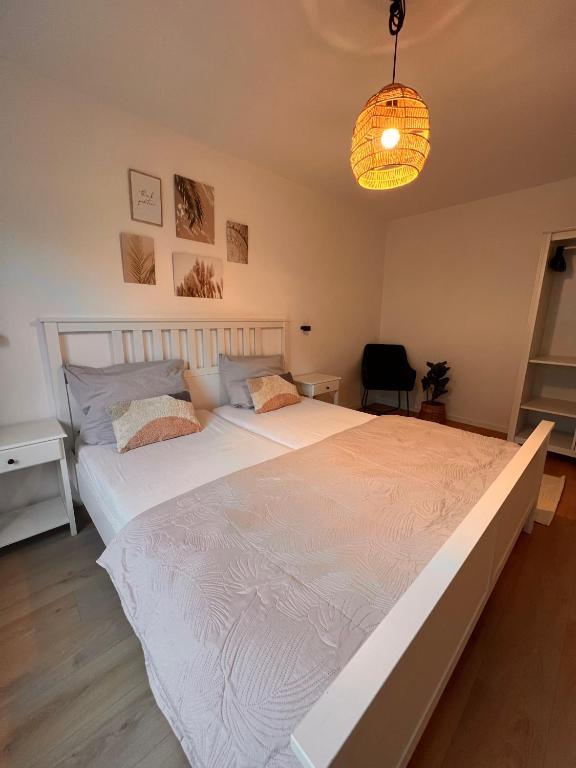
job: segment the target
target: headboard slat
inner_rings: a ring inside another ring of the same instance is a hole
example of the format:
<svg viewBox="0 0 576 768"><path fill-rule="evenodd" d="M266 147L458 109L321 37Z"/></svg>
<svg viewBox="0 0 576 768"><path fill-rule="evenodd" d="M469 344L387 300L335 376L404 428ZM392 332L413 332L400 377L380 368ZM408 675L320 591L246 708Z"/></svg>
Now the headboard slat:
<svg viewBox="0 0 576 768"><path fill-rule="evenodd" d="M120 364L125 362L125 356L124 351L122 331L116 330L111 332L112 354L112 359L115 364Z"/></svg>
<svg viewBox="0 0 576 768"><path fill-rule="evenodd" d="M220 328L217 331L217 345L218 355L222 354L226 354L225 338L225 334L224 329Z"/></svg>
<svg viewBox="0 0 576 768"><path fill-rule="evenodd" d="M159 361L163 359L163 354L162 335L161 330L157 329L152 329L152 348L153 358L155 361Z"/></svg>
<svg viewBox="0 0 576 768"><path fill-rule="evenodd" d="M185 355L181 353L180 348L179 331L173 328L170 332L170 358L177 359L182 358L186 359Z"/></svg>
<svg viewBox="0 0 576 768"><path fill-rule="evenodd" d="M134 360L136 362L145 362L144 348L144 344L143 331L140 329L135 329L132 333L133 348Z"/></svg>
<svg viewBox="0 0 576 768"><path fill-rule="evenodd" d="M254 355L261 355L263 347L262 336L262 328L256 327L255 330L255 346Z"/></svg>
<svg viewBox="0 0 576 768"><path fill-rule="evenodd" d="M204 358L203 365L204 370L207 371L214 367L213 342L213 335L211 329L204 329L202 335L202 350Z"/></svg>
<svg viewBox="0 0 576 768"><path fill-rule="evenodd" d="M231 326L230 331L230 354L234 356L239 355L238 348L238 331L237 326Z"/></svg>
<svg viewBox="0 0 576 768"><path fill-rule="evenodd" d="M188 362L190 370L193 372L197 369L196 338L195 330L188 328L186 331L187 346Z"/></svg>

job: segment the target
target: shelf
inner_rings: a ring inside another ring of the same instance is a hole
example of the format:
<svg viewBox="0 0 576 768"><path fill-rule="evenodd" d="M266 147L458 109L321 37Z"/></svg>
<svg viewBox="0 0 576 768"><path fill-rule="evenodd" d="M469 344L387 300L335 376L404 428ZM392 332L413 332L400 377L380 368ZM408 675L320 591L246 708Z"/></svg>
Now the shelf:
<svg viewBox="0 0 576 768"><path fill-rule="evenodd" d="M0 512L0 547L2 547L63 525L70 524L64 503L60 497L57 497L9 512Z"/></svg>
<svg viewBox="0 0 576 768"><path fill-rule="evenodd" d="M574 443L574 433L563 432L559 430L554 429L550 435L549 450L567 456L576 457L576 451L573 447ZM523 429L515 435L514 442L522 445L536 427L532 426Z"/></svg>
<svg viewBox="0 0 576 768"><path fill-rule="evenodd" d="M576 356L545 355L540 355L528 360L532 364L536 364L566 367L576 367Z"/></svg>
<svg viewBox="0 0 576 768"><path fill-rule="evenodd" d="M560 231L551 233L551 242L564 242L569 245L572 241L576 244L576 229L567 229L569 230Z"/></svg>
<svg viewBox="0 0 576 768"><path fill-rule="evenodd" d="M545 397L535 397L521 404L521 409L525 410L534 411L572 418L576 418L576 401L570 401Z"/></svg>

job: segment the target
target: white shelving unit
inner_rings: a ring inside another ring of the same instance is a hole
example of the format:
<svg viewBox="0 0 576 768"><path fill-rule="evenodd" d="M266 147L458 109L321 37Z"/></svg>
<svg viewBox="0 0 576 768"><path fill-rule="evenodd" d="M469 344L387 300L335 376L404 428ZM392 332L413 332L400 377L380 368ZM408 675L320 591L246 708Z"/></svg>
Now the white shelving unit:
<svg viewBox="0 0 576 768"><path fill-rule="evenodd" d="M528 337L520 371L510 424L508 438L522 444L538 422L542 419L551 419L557 424L550 437L549 451L576 458L576 229L545 234L539 265L529 319ZM565 246L564 254L567 264L566 272L555 272L549 269L549 262L557 247Z"/></svg>

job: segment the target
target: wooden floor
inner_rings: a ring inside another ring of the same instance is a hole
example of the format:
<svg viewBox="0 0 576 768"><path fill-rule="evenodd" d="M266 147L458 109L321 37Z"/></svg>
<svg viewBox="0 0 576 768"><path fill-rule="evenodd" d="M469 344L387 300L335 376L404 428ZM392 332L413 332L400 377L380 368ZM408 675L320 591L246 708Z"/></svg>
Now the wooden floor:
<svg viewBox="0 0 576 768"><path fill-rule="evenodd" d="M138 642L125 619L106 573L94 563L103 548L94 527L85 520L78 536L72 539L61 530L9 548L0 553L0 767L5 768L180 768L187 765L177 741L151 698ZM546 472L568 477L558 514L549 528L536 525L532 536L522 534L414 756L409 768L574 768L576 764L576 461L550 456Z"/></svg>

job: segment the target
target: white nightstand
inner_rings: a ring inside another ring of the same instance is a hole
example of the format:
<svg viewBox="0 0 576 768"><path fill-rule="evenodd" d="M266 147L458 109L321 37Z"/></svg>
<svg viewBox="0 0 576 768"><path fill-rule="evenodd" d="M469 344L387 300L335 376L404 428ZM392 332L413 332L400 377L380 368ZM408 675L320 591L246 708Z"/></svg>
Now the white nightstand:
<svg viewBox="0 0 576 768"><path fill-rule="evenodd" d="M318 394L333 393L333 404L338 404L341 377L328 374L318 373L307 373L292 376L300 394L306 397L313 398Z"/></svg>
<svg viewBox="0 0 576 768"><path fill-rule="evenodd" d="M0 427L0 475L15 472L21 469L49 462L58 462L58 472L60 488L60 496L12 511L0 513L0 548L53 528L68 524L72 535L77 533L64 447L65 433L57 419L44 419Z"/></svg>

